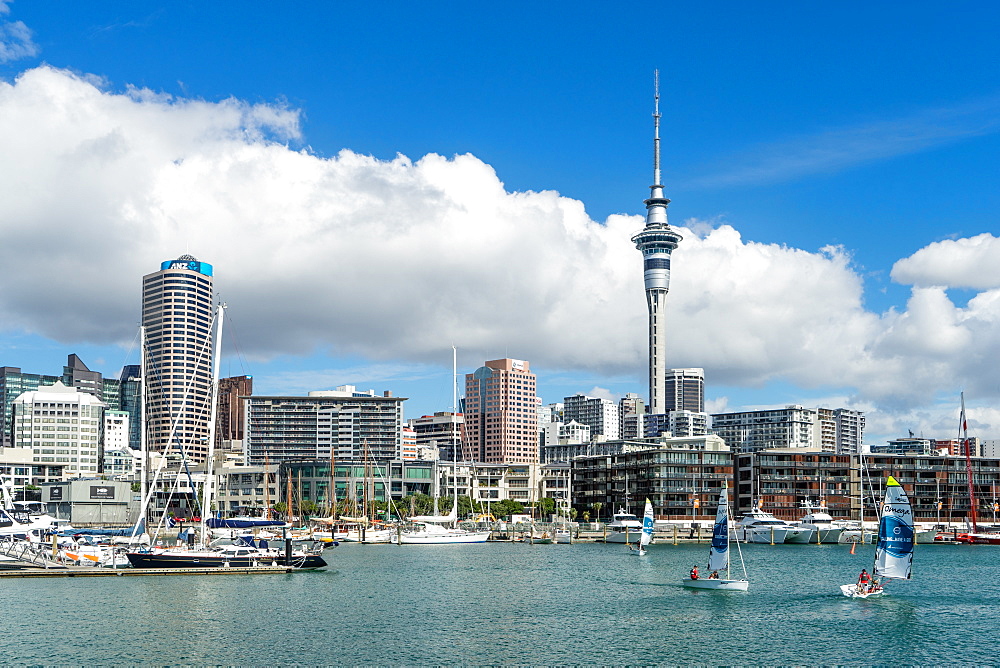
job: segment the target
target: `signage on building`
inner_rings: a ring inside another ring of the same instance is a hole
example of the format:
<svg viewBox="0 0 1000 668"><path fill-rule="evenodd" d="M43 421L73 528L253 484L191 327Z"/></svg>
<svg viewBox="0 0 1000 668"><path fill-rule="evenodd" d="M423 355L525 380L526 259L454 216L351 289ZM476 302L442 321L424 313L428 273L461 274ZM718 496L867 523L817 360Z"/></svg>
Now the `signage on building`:
<svg viewBox="0 0 1000 668"><path fill-rule="evenodd" d="M49 501L59 501L63 500L63 487L49 487Z"/></svg>
<svg viewBox="0 0 1000 668"><path fill-rule="evenodd" d="M114 487L110 486L90 486L90 499L95 500L114 500L115 496L114 491Z"/></svg>
<svg viewBox="0 0 1000 668"><path fill-rule="evenodd" d="M521 360L511 359L513 371L524 371L525 367L525 361Z"/></svg>
<svg viewBox="0 0 1000 668"><path fill-rule="evenodd" d="M194 271L206 276L213 276L213 270L212 265L192 259L182 259L167 261L161 263L161 270L174 269L178 269Z"/></svg>

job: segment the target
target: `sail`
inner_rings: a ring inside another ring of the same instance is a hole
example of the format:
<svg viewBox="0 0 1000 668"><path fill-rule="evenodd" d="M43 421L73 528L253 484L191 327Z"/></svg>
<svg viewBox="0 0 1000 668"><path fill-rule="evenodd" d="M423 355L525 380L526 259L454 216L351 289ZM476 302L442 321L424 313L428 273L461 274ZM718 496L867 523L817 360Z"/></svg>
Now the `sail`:
<svg viewBox="0 0 1000 668"><path fill-rule="evenodd" d="M447 523L451 523L457 521L458 514L457 501L457 497L454 502L453 508L448 515L414 516L408 519L413 522Z"/></svg>
<svg viewBox="0 0 1000 668"><path fill-rule="evenodd" d="M648 498L645 502L645 507L642 525L642 531L640 539L640 545L645 546L649 544L652 539L654 518L652 505Z"/></svg>
<svg viewBox="0 0 1000 668"><path fill-rule="evenodd" d="M714 571L727 569L729 562L729 528L728 489L724 482L720 493L716 519L713 529L712 544L710 550L708 568Z"/></svg>
<svg viewBox="0 0 1000 668"><path fill-rule="evenodd" d="M875 560L874 575L880 577L903 579L910 579L914 540L914 528L911 507L903 487L890 475L886 483L886 490L881 510Z"/></svg>

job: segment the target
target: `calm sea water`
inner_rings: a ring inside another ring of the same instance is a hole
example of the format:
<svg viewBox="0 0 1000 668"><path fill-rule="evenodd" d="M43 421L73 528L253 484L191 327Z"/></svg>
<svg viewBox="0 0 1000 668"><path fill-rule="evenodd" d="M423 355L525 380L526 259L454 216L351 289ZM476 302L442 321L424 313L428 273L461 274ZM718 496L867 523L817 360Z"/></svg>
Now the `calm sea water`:
<svg viewBox="0 0 1000 668"><path fill-rule="evenodd" d="M853 581L862 567L871 568L871 545L850 554L848 546L743 546L752 588L747 594L686 590L679 583L692 565L706 562L707 546L654 546L646 557L635 557L619 544L532 545L500 543L458 546L388 546L345 545L327 552L331 566L323 571L282 575L238 576L3 579L2 630L4 663L67 664L548 664L997 664L1000 653L1000 548L988 546L917 546L914 580L892 583L889 596L868 601L842 598L836 585Z"/></svg>

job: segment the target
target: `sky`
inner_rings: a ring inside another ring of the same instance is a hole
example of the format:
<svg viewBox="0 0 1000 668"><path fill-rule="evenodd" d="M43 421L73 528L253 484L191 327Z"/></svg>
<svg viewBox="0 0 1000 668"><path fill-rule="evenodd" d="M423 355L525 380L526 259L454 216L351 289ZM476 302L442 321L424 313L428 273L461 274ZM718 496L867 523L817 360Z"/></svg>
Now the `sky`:
<svg viewBox="0 0 1000 668"><path fill-rule="evenodd" d="M45 3L0 1L0 364L35 373L58 373L70 352L111 377L137 359L141 277L186 252L214 266L216 292L227 305L222 375L253 374L256 394L299 394L346 384L407 397L406 418L452 408L452 346L457 347L459 375L503 356L528 360L545 404L579 393L616 399L629 391L647 396L647 322L640 255L629 240L641 228L652 177L653 79L659 69L663 179L671 223L684 237L674 254L667 317L668 366L705 368L707 410L717 412L799 404L866 411L868 444L908 435L956 438L960 393L965 392L971 435L1000 439L1000 160L1000 6L989 3L549 3L101 2Z"/></svg>

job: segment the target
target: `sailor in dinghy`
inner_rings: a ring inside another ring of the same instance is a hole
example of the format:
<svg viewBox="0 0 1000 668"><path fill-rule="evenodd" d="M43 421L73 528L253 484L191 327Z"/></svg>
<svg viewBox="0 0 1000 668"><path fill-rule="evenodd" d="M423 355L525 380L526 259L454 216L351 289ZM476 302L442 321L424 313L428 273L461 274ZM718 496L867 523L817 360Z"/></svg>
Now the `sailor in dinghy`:
<svg viewBox="0 0 1000 668"><path fill-rule="evenodd" d="M890 475L886 482L886 487L880 515L878 538L872 575L866 579L867 572L863 570L856 584L840 585L842 595L853 598L866 598L884 594L884 583L890 579L910 579L911 575L914 542L915 538L912 510L904 488Z"/></svg>

